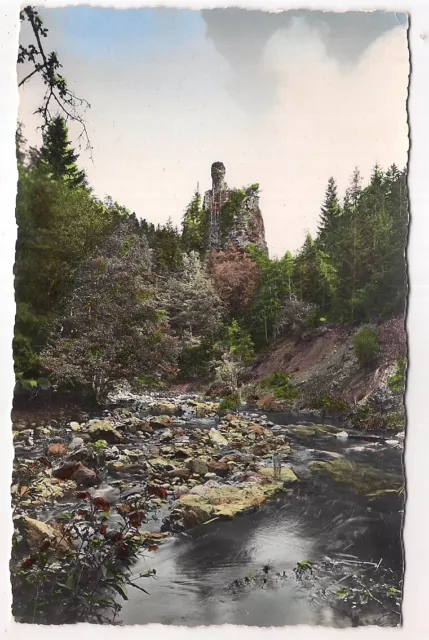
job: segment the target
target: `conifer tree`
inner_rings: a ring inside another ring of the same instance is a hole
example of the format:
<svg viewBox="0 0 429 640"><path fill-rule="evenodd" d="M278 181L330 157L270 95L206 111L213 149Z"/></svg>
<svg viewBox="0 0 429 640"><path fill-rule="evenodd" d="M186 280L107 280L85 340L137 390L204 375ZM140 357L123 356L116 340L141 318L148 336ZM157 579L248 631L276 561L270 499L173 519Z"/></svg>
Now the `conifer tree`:
<svg viewBox="0 0 429 640"><path fill-rule="evenodd" d="M78 156L72 148L68 136L68 131L65 119L58 115L54 120L49 123L43 133L43 145L40 151L40 162L55 179L61 178L66 180L72 187L87 186L86 177L84 171L80 170L76 163Z"/></svg>
<svg viewBox="0 0 429 640"><path fill-rule="evenodd" d="M335 250L335 248L338 232L338 225L341 212L341 208L337 192L337 186L334 178L330 176L325 195L325 199L321 209L320 223L318 227L319 237L319 242L322 247L327 250Z"/></svg>
<svg viewBox="0 0 429 640"><path fill-rule="evenodd" d="M207 212L202 209L202 198L197 185L192 199L185 211L182 222L182 242L185 251L196 251L201 255L207 250L208 244L208 237L209 229Z"/></svg>

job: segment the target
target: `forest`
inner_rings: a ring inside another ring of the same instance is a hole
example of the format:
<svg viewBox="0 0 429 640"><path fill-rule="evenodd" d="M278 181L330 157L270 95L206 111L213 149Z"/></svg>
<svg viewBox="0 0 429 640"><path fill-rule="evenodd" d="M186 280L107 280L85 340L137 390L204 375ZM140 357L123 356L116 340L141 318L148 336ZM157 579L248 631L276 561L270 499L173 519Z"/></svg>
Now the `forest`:
<svg viewBox="0 0 429 640"><path fill-rule="evenodd" d="M124 206L108 198L102 201L94 194L69 139L66 119L57 115L44 131L42 147L27 149L21 126L16 134L19 175L16 212L18 227L15 273L16 301L17 307L14 348L17 385L32 389L55 385L101 399L120 381L155 389L177 380L209 379L222 359L250 362L258 354L268 351L273 339L288 331L291 310L307 329L324 325L375 322L404 314L406 295L406 271L405 252L408 217L406 172L393 165L385 171L375 165L368 185L363 185L358 168L354 172L344 198L339 198L334 177L329 178L316 237L307 234L304 244L295 255L288 251L282 258L272 258L253 247L210 252L207 243L208 219L197 190L183 215L182 229L138 218Z"/></svg>

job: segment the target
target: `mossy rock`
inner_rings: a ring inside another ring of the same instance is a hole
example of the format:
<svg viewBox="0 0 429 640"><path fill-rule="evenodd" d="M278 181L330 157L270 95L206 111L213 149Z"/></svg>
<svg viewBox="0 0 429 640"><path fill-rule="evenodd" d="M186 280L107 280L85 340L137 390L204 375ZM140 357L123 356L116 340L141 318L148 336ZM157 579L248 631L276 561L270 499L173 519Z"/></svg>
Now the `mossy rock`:
<svg viewBox="0 0 429 640"><path fill-rule="evenodd" d="M113 426L110 422L102 420L92 420L87 423L86 427L86 431L90 436L92 441L96 442L100 440L103 440L110 444L117 444L122 442L123 438L122 434Z"/></svg>
<svg viewBox="0 0 429 640"><path fill-rule="evenodd" d="M281 474L280 478L282 482L286 483L290 483L297 482L298 480L297 476L291 468L287 466L282 466L281 470ZM274 467L261 467L257 469L258 473L259 473L267 477L271 480L274 478Z"/></svg>
<svg viewBox="0 0 429 640"><path fill-rule="evenodd" d="M171 461L160 457L156 457L148 460L148 462L151 466L155 466L164 467L170 465L171 465Z"/></svg>
<svg viewBox="0 0 429 640"><path fill-rule="evenodd" d="M184 522L191 526L196 526L214 518L232 518L249 510L260 506L284 487L282 482L262 484L254 484L242 487L232 486L227 486L208 488L201 494L191 493L181 496L179 500L180 504L184 509Z"/></svg>
<svg viewBox="0 0 429 640"><path fill-rule="evenodd" d="M153 409L163 415L173 415L178 411L177 407L175 403L169 402L165 401L167 402L159 402L154 405Z"/></svg>
<svg viewBox="0 0 429 640"><path fill-rule="evenodd" d="M370 495L380 491L393 490L399 491L403 487L404 481L402 477L395 474L386 473L369 466L349 461L343 458L337 458L329 461L317 461L310 463L309 467L313 473L319 473L327 475L340 484L344 484L352 487L359 493Z"/></svg>
<svg viewBox="0 0 429 640"><path fill-rule="evenodd" d="M344 430L343 429L329 425L319 425L292 425L287 427L288 431L304 437L318 437L323 436L334 435Z"/></svg>

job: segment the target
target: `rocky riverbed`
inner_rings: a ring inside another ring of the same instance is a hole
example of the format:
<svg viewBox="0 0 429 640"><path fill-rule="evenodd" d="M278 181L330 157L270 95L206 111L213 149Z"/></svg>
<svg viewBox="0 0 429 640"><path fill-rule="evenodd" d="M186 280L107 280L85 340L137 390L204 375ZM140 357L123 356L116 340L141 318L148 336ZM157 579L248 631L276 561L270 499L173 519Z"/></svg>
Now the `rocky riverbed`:
<svg viewBox="0 0 429 640"><path fill-rule="evenodd" d="M123 623L217 624L226 623L265 625L307 623L343 626L362 624L398 624L402 573L402 553L400 535L403 504L402 435L377 434L371 437L340 425L317 422L317 416L295 416L293 423L287 414L264 415L251 409L219 416L218 403L194 397L121 396L102 415L81 415L79 420L31 422L15 418L13 427L16 456L12 489L17 545L38 546L47 536L54 540L57 518L74 504L82 491L110 503L108 526L114 529L130 498L145 495L145 513L139 530L146 552L136 566L136 576L143 566L156 568L157 580L148 588L150 596L135 590L120 613ZM200 617L211 606L211 616Z"/></svg>

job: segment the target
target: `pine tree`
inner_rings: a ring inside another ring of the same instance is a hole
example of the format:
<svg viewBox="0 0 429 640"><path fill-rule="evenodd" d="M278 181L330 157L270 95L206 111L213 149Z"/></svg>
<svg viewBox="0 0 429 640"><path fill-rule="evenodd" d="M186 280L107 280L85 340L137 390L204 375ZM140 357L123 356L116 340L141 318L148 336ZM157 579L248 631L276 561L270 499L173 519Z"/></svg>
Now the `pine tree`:
<svg viewBox="0 0 429 640"><path fill-rule="evenodd" d="M71 147L71 144L68 138L68 131L65 119L58 115L46 128L43 135L43 145L40 152L40 161L42 164L55 179L64 178L72 187L87 186L86 173L78 168L76 162L79 157Z"/></svg>
<svg viewBox="0 0 429 640"><path fill-rule="evenodd" d="M326 250L335 250L338 231L338 224L341 213L341 208L337 192L337 186L334 178L332 176L329 180L325 195L325 199L321 209L320 222L318 228L320 245Z"/></svg>
<svg viewBox="0 0 429 640"><path fill-rule="evenodd" d="M202 198L199 192L199 187L197 186L192 199L185 211L182 222L182 241L185 251L197 251L200 255L205 253L208 247L208 237L209 229L207 212L202 209Z"/></svg>

